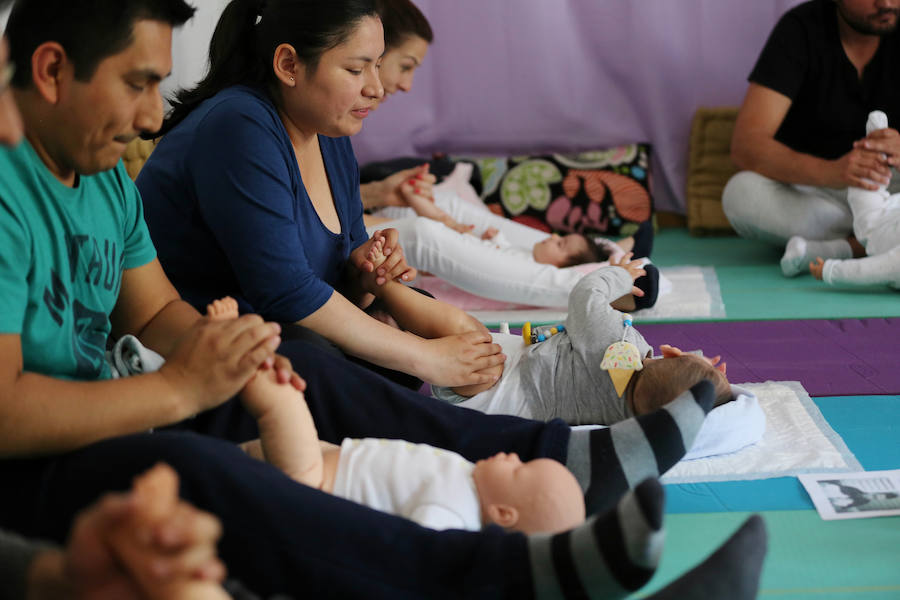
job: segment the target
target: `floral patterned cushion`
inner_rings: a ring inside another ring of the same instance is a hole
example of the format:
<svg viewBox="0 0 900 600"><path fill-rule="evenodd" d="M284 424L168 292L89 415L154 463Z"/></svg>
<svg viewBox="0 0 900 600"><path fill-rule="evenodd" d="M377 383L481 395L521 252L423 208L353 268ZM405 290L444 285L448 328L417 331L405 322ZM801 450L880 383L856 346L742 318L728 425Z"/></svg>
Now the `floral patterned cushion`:
<svg viewBox="0 0 900 600"><path fill-rule="evenodd" d="M606 236L630 235L639 224L653 217L653 204L650 189L650 144L639 143L609 149L571 154L557 154L533 156L467 158L479 165L483 182L482 199L493 212L547 232L599 234Z"/></svg>

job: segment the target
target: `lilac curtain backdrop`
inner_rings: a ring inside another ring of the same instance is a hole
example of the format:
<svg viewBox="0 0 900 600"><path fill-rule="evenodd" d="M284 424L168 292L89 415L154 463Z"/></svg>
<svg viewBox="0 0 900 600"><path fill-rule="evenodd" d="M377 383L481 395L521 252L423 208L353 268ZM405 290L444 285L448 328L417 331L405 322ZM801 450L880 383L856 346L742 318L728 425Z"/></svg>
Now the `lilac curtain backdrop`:
<svg viewBox="0 0 900 600"><path fill-rule="evenodd" d="M415 0L432 23L437 38L410 94L398 94L367 119L362 133L353 139L360 162L403 156L428 156L435 151L460 153L503 154L548 150L583 150L641 141L653 143L654 191L658 209L685 213L684 192L688 137L692 115L699 106L739 105L746 88L746 78L771 28L781 14L801 0ZM214 25L228 0L192 0L199 10L192 23L175 34L173 76L166 82L168 90L193 85L206 70L206 52Z"/></svg>
<svg viewBox="0 0 900 600"><path fill-rule="evenodd" d="M739 105L746 90L746 78L774 23L783 12L800 2L792 0L415 0L435 29L435 41L410 93L394 96L366 120L363 131L352 140L361 163L398 156L428 156L433 152L492 154L509 154L548 150L583 150L641 141L653 144L653 188L658 210L685 213L684 187L690 125L695 110L702 106Z"/></svg>

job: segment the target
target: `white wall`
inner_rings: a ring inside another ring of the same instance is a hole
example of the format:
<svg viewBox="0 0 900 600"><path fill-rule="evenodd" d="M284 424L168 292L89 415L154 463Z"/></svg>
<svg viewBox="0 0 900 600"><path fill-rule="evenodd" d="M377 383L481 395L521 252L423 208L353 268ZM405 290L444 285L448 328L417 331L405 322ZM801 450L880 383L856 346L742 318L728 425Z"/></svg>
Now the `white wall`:
<svg viewBox="0 0 900 600"><path fill-rule="evenodd" d="M179 88L193 86L202 78L207 68L207 56L210 39L221 12L230 0L187 0L197 8L194 18L184 26L175 30L173 38L173 69L171 77L165 81L163 88L166 98L173 91ZM0 10L0 28L4 29L11 9Z"/></svg>
<svg viewBox="0 0 900 600"><path fill-rule="evenodd" d="M220 15L229 0L193 0L191 3L198 9L193 18L184 26L175 31L173 39L173 68L172 75L163 85L164 96L168 97L175 89L190 87L197 83L204 75L208 66L208 53L209 43L214 29Z"/></svg>

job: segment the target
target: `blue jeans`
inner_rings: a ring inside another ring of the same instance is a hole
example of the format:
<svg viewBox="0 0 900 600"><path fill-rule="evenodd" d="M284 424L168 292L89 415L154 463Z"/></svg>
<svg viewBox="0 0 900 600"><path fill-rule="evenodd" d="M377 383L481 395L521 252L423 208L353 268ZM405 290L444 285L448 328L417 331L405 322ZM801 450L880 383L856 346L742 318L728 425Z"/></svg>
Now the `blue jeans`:
<svg viewBox="0 0 900 600"><path fill-rule="evenodd" d="M247 457L234 443L255 437L255 424L234 400L197 418L160 431L109 439L60 456L0 462L4 494L0 494L0 526L32 536L64 541L75 514L107 491L127 489L134 476L161 460L173 466L181 477L181 496L222 519L225 533L218 549L232 576L264 596L280 592L300 597L431 598L454 597L531 597L526 537L490 527L481 532L432 531L401 518L381 513L296 483L271 466ZM517 452L525 460L543 456L565 461L570 429L560 421L545 423L504 416L492 416L445 404L400 387L354 364L325 354L302 342L289 342L280 348L308 383L307 398L321 437L330 441L367 436L408 439L453 450L474 461L501 451Z"/></svg>

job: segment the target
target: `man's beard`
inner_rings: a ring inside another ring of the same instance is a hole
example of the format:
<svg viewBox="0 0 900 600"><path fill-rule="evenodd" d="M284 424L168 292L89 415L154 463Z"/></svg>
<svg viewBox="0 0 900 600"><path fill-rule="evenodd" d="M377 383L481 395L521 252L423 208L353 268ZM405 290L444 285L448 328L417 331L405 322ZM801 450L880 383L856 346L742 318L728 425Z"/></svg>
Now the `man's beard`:
<svg viewBox="0 0 900 600"><path fill-rule="evenodd" d="M837 2L837 9L841 17L848 25L852 29L858 33L865 35L884 36L888 35L894 32L900 23L900 11L896 10L890 10L880 11L873 17L878 17L887 14L893 14L895 17L893 24L887 25L876 25L867 20L851 17L847 15L839 2Z"/></svg>

